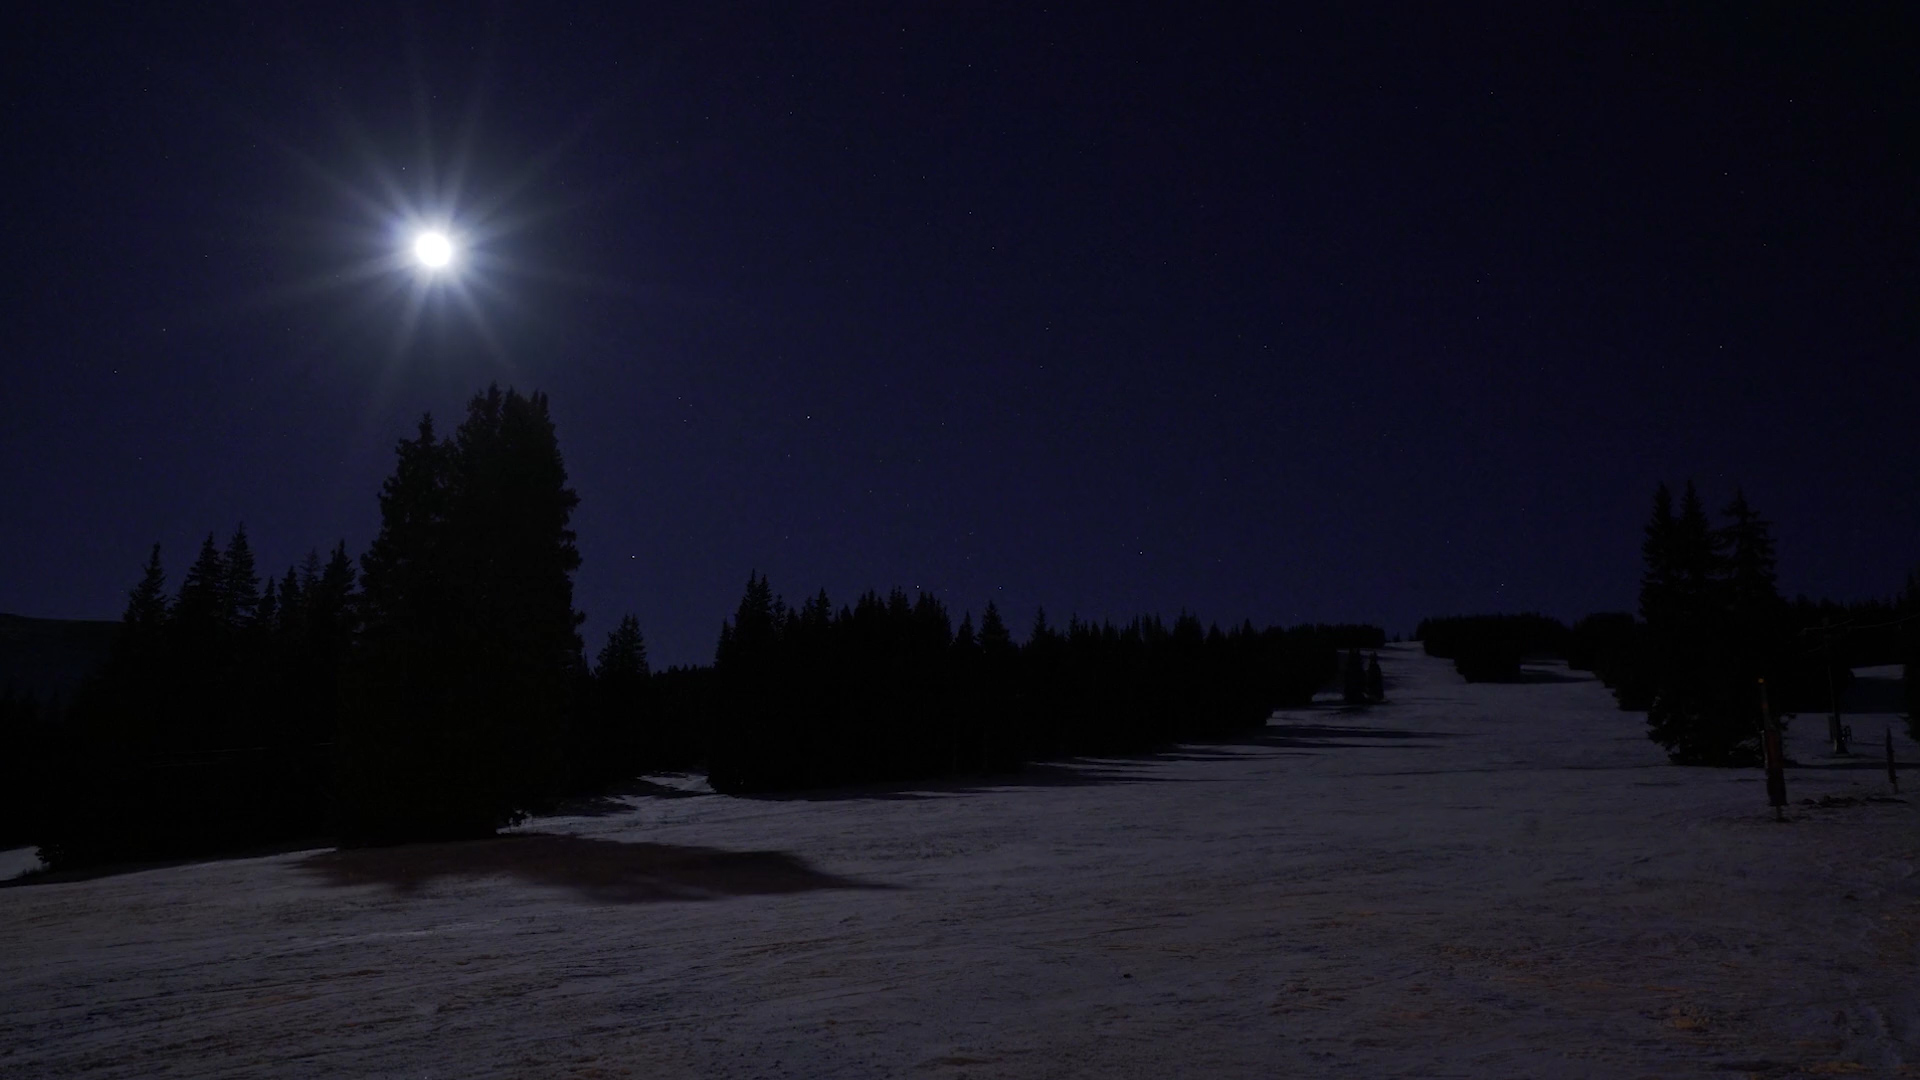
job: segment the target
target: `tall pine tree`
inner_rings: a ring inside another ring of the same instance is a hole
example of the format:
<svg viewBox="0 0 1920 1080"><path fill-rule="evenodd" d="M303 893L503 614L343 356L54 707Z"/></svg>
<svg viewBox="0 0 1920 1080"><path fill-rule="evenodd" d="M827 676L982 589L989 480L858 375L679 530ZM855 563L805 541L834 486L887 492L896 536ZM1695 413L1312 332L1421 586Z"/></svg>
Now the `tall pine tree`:
<svg viewBox="0 0 1920 1080"><path fill-rule="evenodd" d="M375 843L419 838L484 835L516 820L560 786L566 721L584 667L570 577L580 562L569 520L578 500L567 481L546 397L495 387L471 400L465 420L450 439L437 439L430 418L423 419L416 437L399 444L397 466L381 493L382 528L362 564L364 630L340 730L342 830L348 842Z"/></svg>
<svg viewBox="0 0 1920 1080"><path fill-rule="evenodd" d="M1726 510L1727 525L1713 528L1694 483L1688 482L1677 515L1664 485L1656 492L1654 512L1646 531L1641 607L1646 623L1643 655L1637 663L1651 689L1648 711L1649 736L1681 764L1739 765L1757 762L1759 750L1757 680L1776 670L1783 653L1771 530L1738 491Z"/></svg>
<svg viewBox="0 0 1920 1080"><path fill-rule="evenodd" d="M260 581L244 525L240 524L230 539L222 559L224 571L219 588L222 621L228 628L239 629L249 627L253 624L260 601Z"/></svg>
<svg viewBox="0 0 1920 1080"><path fill-rule="evenodd" d="M1778 593L1775 545L1771 535L1771 525L1752 509L1741 490L1736 489L1733 499L1722 512L1728 521L1718 532L1724 555L1726 603L1735 619L1773 622L1783 601Z"/></svg>
<svg viewBox="0 0 1920 1080"><path fill-rule="evenodd" d="M145 639L157 634L168 616L168 601L165 590L165 575L161 558L161 546L157 541L152 547L141 580L129 593L129 602L123 617L123 625L127 634Z"/></svg>
<svg viewBox="0 0 1920 1080"><path fill-rule="evenodd" d="M225 626L227 571L225 560L210 532L204 540L197 558L185 573L173 609L174 621L181 635L191 641L196 647Z"/></svg>

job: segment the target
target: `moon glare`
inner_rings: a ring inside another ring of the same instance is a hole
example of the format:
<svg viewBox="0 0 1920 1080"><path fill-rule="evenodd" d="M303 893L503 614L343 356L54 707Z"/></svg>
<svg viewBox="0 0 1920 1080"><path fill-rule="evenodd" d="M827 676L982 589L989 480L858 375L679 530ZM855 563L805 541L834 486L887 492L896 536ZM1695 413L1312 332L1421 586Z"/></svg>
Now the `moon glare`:
<svg viewBox="0 0 1920 1080"><path fill-rule="evenodd" d="M446 267L451 261L453 256L453 246L450 240L444 233L436 231L424 231L417 235L413 243L413 254L420 264L429 269L438 269Z"/></svg>

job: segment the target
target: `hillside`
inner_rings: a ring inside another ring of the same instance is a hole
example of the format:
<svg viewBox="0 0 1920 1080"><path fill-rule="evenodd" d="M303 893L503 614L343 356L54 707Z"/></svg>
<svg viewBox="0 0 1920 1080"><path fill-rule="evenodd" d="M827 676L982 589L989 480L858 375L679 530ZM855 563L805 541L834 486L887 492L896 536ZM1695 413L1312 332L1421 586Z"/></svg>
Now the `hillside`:
<svg viewBox="0 0 1920 1080"><path fill-rule="evenodd" d="M690 778L657 777L578 816L541 819L500 842L264 856L0 891L0 1074L38 1077L192 1075L1014 1077L1907 1075L1920 1058L1920 846L1914 805L1889 799L1878 761L1824 758L1818 722L1794 725L1788 825L1771 821L1758 772L1675 768L1595 682L1553 667L1518 685L1464 684L1445 663L1401 645L1382 650L1390 702L1365 711L1317 708L1278 713L1257 738L1140 758L1074 761L984 781L755 799L712 796ZM1857 738L1875 746L1891 717L1854 716Z"/></svg>

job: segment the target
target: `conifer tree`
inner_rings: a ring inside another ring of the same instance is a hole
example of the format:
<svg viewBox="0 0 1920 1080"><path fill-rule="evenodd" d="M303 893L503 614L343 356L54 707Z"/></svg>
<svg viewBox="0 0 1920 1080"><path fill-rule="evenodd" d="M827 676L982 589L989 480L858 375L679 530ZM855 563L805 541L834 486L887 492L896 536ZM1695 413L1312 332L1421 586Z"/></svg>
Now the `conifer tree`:
<svg viewBox="0 0 1920 1080"><path fill-rule="evenodd" d="M450 439L437 439L430 418L397 447L398 462L381 493L382 529L362 562L364 628L340 735L343 831L354 842L485 834L516 819L561 783L565 720L583 668L570 576L580 563L569 518L579 499L568 486L546 397L494 387L471 400L466 418ZM324 592L340 573L332 566L319 577Z"/></svg>
<svg viewBox="0 0 1920 1080"><path fill-rule="evenodd" d="M978 644L972 622L970 612L963 613L963 618L954 635L954 646L957 651L964 654L971 654L978 651Z"/></svg>
<svg viewBox="0 0 1920 1080"><path fill-rule="evenodd" d="M278 585L279 605L277 626L281 633L291 636L295 635L303 624L306 598L300 580L293 566L289 566Z"/></svg>
<svg viewBox="0 0 1920 1080"><path fill-rule="evenodd" d="M723 690L715 726L709 782L718 791L752 791L791 784L787 774L796 767L799 749L790 726L776 722L779 705L779 614L784 606L774 595L767 579L755 571L751 571L733 619L724 623L716 652L715 673Z"/></svg>
<svg viewBox="0 0 1920 1080"><path fill-rule="evenodd" d="M1688 482L1677 516L1657 493L1654 520L1649 524L1642 606L1647 626L1643 655L1638 662L1652 691L1647 707L1650 738L1664 746L1674 761L1685 764L1736 765L1757 761L1759 726L1755 680L1771 670L1780 652L1773 611L1779 605L1774 585L1773 550L1768 527L1738 493L1728 508L1729 524L1716 530L1709 521L1695 484Z"/></svg>
<svg viewBox="0 0 1920 1080"><path fill-rule="evenodd" d="M720 647L715 662L720 665L754 664L762 660L774 641L777 628L776 617L776 601L768 580L754 571L750 572L742 598L730 623L724 628Z"/></svg>
<svg viewBox="0 0 1920 1080"><path fill-rule="evenodd" d="M971 707L981 727L981 769L1010 767L1025 754L1026 702L1019 694L1017 667L1019 655L1010 633L995 603L990 600L984 607L978 636L980 655L978 695Z"/></svg>
<svg viewBox="0 0 1920 1080"><path fill-rule="evenodd" d="M253 625L260 599L260 581L244 525L240 524L230 539L222 558L224 573L220 582L220 614L223 625L230 628L243 628Z"/></svg>
<svg viewBox="0 0 1920 1080"><path fill-rule="evenodd" d="M298 579L302 590L311 591L319 585L323 571L323 564L316 549L310 549L300 564Z"/></svg>
<svg viewBox="0 0 1920 1080"><path fill-rule="evenodd" d="M152 547L141 581L130 591L128 605L123 616L123 623L129 634L146 637L156 634L165 622L168 614L168 602L165 589L165 575L161 558L161 546L157 541Z"/></svg>
<svg viewBox="0 0 1920 1080"><path fill-rule="evenodd" d="M1011 636L994 602L990 600L985 607L979 634L980 647L985 655L998 656L1011 653L1014 647Z"/></svg>
<svg viewBox="0 0 1920 1080"><path fill-rule="evenodd" d="M597 677L630 680L644 679L649 674L644 637L636 618L630 614L623 617L614 630L610 631L607 640L597 657L594 673Z"/></svg>
<svg viewBox="0 0 1920 1080"><path fill-rule="evenodd" d="M1049 626L1044 606L1039 606L1036 611L1036 615L1027 643L1029 647L1036 646L1046 647L1052 645L1059 639L1059 635Z"/></svg>
<svg viewBox="0 0 1920 1080"><path fill-rule="evenodd" d="M582 714L569 746L573 757L569 770L576 787L584 790L617 780L641 768L647 755L645 704L649 672L644 638L635 617L626 614L608 635L592 670L592 695L589 708Z"/></svg>
<svg viewBox="0 0 1920 1080"><path fill-rule="evenodd" d="M269 575L261 589L255 615L256 623L264 632L276 632L279 625L279 609L276 580Z"/></svg>
<svg viewBox="0 0 1920 1080"><path fill-rule="evenodd" d="M1775 547L1771 534L1771 525L1752 509L1741 490L1736 489L1733 499L1722 513L1730 520L1719 531L1720 546L1725 553L1727 601L1733 615L1738 619L1755 620L1772 618L1782 602L1778 592Z"/></svg>
<svg viewBox="0 0 1920 1080"><path fill-rule="evenodd" d="M379 649L425 648L426 638L441 628L432 624L445 615L446 569L441 551L447 526L448 449L436 436L431 416L424 416L413 439L398 444L396 470L384 483L379 499L383 526L363 559L363 592L369 644ZM310 590L319 584L318 555L311 555L301 583Z"/></svg>
<svg viewBox="0 0 1920 1080"><path fill-rule="evenodd" d="M162 707L171 689L167 673L172 628L159 543L153 545L140 582L129 593L129 601L122 619L122 628L103 677L91 690L89 705L105 704L106 710L128 715L137 707L151 711Z"/></svg>
<svg viewBox="0 0 1920 1080"><path fill-rule="evenodd" d="M309 633L316 635L314 649L331 662L344 656L354 630L356 572L343 540L338 542L324 568L319 574L314 585L307 589Z"/></svg>
<svg viewBox="0 0 1920 1080"><path fill-rule="evenodd" d="M1712 622L1720 597L1717 583L1723 568L1720 537L1713 528L1693 482L1689 479L1682 498L1680 511L1675 520L1672 542L1672 564L1677 592L1678 619L1680 624L1697 632Z"/></svg>
<svg viewBox="0 0 1920 1080"><path fill-rule="evenodd" d="M184 634L195 639L210 637L215 628L223 626L224 601L227 573L224 559L210 532L203 542L199 555L183 576L182 584L173 608L174 617Z"/></svg>

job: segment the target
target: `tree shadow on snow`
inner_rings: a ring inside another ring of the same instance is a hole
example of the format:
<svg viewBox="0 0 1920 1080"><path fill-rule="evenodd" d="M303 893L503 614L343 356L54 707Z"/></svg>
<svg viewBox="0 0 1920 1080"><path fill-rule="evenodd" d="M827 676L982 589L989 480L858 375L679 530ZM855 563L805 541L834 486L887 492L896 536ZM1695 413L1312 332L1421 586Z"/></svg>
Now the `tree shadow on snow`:
<svg viewBox="0 0 1920 1080"><path fill-rule="evenodd" d="M1455 733L1317 723L1270 722L1265 728L1251 734L1243 743L1251 745L1297 749L1348 748L1374 748L1413 745L1409 740L1441 739L1458 737Z"/></svg>
<svg viewBox="0 0 1920 1080"><path fill-rule="evenodd" d="M1140 767L1154 762L1173 760L1193 760L1172 754L1146 754L1080 758L1030 763L1016 771L871 783L829 788L810 788L744 793L732 797L761 801L794 802L819 802L861 800L884 801L914 801L988 793L1023 787L1074 787L1130 783L1194 782L1187 778L1166 776L1140 771Z"/></svg>
<svg viewBox="0 0 1920 1080"><path fill-rule="evenodd" d="M1870 746L1866 751L1856 751L1855 755L1849 758L1789 759L1785 764L1788 769L1852 771L1857 770L1875 771L1885 774L1886 760L1883 752L1876 756ZM1920 767L1920 762L1909 760L1896 760L1896 771L1912 783L1920 787L1920 776L1913 775Z"/></svg>
<svg viewBox="0 0 1920 1080"><path fill-rule="evenodd" d="M326 851L300 860L295 866L333 886L382 885L403 896L412 896L439 879L509 876L529 884L565 887L590 902L631 903L720 899L741 896L787 894L826 889L892 890L895 886L867 883L814 870L796 855L774 851L740 851L642 842L634 843L542 833L515 833L488 839Z"/></svg>
<svg viewBox="0 0 1920 1080"><path fill-rule="evenodd" d="M1595 682L1598 678L1591 673L1577 673L1564 669L1547 669L1523 667L1517 682L1521 684L1562 684Z"/></svg>
<svg viewBox="0 0 1920 1080"><path fill-rule="evenodd" d="M1017 771L882 782L827 788L810 788L744 793L732 797L763 801L789 802L874 801L915 801L999 792L1015 788L1079 787L1096 785L1207 782L1202 777L1166 775L1150 767L1167 763L1208 763L1259 757L1300 756L1314 750L1419 745L1411 740L1459 737L1453 733L1324 724L1271 723L1241 736L1183 742L1159 751L1086 756L1029 763Z"/></svg>

